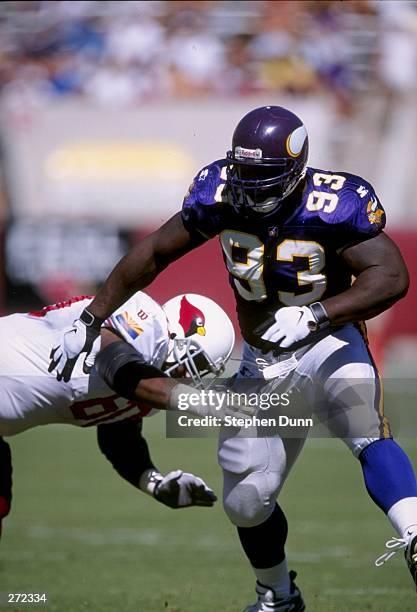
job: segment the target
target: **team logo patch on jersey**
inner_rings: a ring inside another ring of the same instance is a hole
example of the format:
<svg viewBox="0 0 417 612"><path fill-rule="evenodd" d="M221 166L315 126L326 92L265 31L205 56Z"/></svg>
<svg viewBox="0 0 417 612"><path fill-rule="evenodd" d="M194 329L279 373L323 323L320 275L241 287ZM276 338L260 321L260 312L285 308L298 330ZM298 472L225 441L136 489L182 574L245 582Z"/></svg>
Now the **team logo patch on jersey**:
<svg viewBox="0 0 417 612"><path fill-rule="evenodd" d="M378 207L378 202L375 200L369 200L367 207L367 213L368 219L371 224L382 225L382 218L384 215L384 211Z"/></svg>
<svg viewBox="0 0 417 612"><path fill-rule="evenodd" d="M126 311L121 314L116 315L116 319L121 326L132 339L136 339L144 331L131 316Z"/></svg>
<svg viewBox="0 0 417 612"><path fill-rule="evenodd" d="M181 300L179 316L179 323L183 329L185 337L188 337L196 333L203 336L206 334L205 325L205 317L201 310L189 302L184 295Z"/></svg>

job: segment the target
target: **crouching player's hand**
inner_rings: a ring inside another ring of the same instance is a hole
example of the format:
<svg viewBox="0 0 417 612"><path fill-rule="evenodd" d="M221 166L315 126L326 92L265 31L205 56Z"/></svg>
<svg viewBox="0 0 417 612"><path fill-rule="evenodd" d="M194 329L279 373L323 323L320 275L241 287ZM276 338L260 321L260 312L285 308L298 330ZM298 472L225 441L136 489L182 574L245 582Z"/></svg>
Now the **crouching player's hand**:
<svg viewBox="0 0 417 612"><path fill-rule="evenodd" d="M170 472L165 476L157 474L142 475L140 488L151 494L161 503L172 508L181 508L193 506L213 506L217 498L213 491L210 489L202 479L190 473L184 472L178 469ZM148 480L147 485L143 480Z"/></svg>
<svg viewBox="0 0 417 612"><path fill-rule="evenodd" d="M176 470L167 474L155 487L154 496L160 502L172 508L177 508L193 506L212 506L217 499L216 495L205 483L202 479L190 473L186 473L181 470Z"/></svg>

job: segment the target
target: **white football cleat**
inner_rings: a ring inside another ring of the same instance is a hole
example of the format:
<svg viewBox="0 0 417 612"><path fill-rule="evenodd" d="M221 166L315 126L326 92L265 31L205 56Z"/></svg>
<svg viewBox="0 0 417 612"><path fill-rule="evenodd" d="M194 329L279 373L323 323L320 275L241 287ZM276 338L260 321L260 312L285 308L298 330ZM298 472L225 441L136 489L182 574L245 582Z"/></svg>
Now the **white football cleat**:
<svg viewBox="0 0 417 612"><path fill-rule="evenodd" d="M294 581L297 572L291 571L289 573L291 583L290 586L290 595L285 598L278 597L272 588L263 585L257 581L256 586L256 591L258 595L258 601L255 603L245 608L244 612L303 612L305 609L305 604L302 598L301 594Z"/></svg>

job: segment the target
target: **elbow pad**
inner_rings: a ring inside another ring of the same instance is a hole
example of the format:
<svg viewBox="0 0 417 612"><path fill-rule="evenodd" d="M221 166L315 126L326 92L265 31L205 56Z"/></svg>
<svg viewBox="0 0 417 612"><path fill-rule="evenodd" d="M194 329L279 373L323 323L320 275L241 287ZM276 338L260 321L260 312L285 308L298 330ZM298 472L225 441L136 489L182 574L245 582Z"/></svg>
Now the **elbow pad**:
<svg viewBox="0 0 417 612"><path fill-rule="evenodd" d="M155 367L144 363L140 354L129 344L121 340L110 344L105 348L99 352L95 362L96 369L99 375L106 383L111 388L119 395L128 399L135 399L135 391L137 386L142 379L168 377L162 371Z"/></svg>

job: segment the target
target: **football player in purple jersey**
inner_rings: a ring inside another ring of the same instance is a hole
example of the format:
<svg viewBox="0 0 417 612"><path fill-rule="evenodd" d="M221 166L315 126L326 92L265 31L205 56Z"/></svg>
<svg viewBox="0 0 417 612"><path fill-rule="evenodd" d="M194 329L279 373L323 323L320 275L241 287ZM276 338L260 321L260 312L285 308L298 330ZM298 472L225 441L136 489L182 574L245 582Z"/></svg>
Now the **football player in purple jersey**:
<svg viewBox="0 0 417 612"><path fill-rule="evenodd" d="M268 106L254 109L242 118L233 134L232 147L225 157L206 166L197 174L184 200L183 209L155 232L144 239L120 261L86 310L61 339L57 377L68 380L79 355L84 352L87 365L93 361L99 324L133 292L149 284L168 264L215 236L219 236L231 285L235 294L240 326L245 343L238 378L276 379L277 384L296 384L314 410L320 396L320 409L327 411L329 428L340 437L360 462L369 495L387 516L399 536L387 544L391 550L377 560L380 565L398 548L403 548L412 577L417 584L417 487L414 472L406 453L394 442L383 408L380 380L365 338L363 322L383 312L406 294L409 282L407 270L398 248L384 232L385 214L371 184L358 176L339 171L307 167L308 135L302 120L284 107ZM275 500L305 440L298 438L245 438L221 432L218 458L224 474L224 507L230 519L237 527L239 538L256 577L257 602L245 609L249 612L273 610L296 612L306 608L287 565L284 548L287 534L287 519ZM359 379L363 383L358 394L349 393Z"/></svg>

